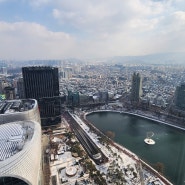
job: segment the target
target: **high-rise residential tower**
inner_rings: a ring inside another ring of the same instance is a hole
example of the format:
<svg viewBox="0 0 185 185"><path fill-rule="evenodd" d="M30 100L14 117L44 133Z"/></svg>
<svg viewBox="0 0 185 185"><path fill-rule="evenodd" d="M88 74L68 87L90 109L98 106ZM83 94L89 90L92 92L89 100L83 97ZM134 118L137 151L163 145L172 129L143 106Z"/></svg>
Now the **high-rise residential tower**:
<svg viewBox="0 0 185 185"><path fill-rule="evenodd" d="M185 83L183 83L179 86L177 86L175 94L175 106L181 110L185 110Z"/></svg>
<svg viewBox="0 0 185 185"><path fill-rule="evenodd" d="M142 95L142 79L140 74L138 72L136 75L135 71L132 77L132 81L131 96L131 101L134 102L139 102L139 100Z"/></svg>
<svg viewBox="0 0 185 185"><path fill-rule="evenodd" d="M28 98L34 98L38 100L39 107L41 118L41 122L43 126L55 124L60 122L61 121L60 114L60 106L59 89L58 68L54 67L46 66L36 66L32 67L23 67L22 70L24 84L25 92L25 97Z"/></svg>

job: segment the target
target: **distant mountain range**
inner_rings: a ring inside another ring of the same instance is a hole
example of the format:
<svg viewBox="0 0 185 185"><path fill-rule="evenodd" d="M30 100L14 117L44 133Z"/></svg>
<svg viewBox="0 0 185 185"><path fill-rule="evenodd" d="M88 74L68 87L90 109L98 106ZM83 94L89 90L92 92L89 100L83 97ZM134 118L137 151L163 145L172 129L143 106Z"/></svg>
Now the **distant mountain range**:
<svg viewBox="0 0 185 185"><path fill-rule="evenodd" d="M52 59L54 60L49 59L31 60L17 61L19 60L0 60L0 67L3 67L1 66L7 64L5 65L17 66L38 65L46 65L57 66L70 63L71 64L85 64L83 63L90 64L106 63L109 64L146 64L159 64L157 65L164 64L168 65L172 64L174 65L178 64L182 64L185 65L185 52L172 52L170 53L162 53L154 54L139 56L119 56L100 58L80 58L82 59L74 58L69 58L58 60Z"/></svg>
<svg viewBox="0 0 185 185"><path fill-rule="evenodd" d="M185 66L185 52L181 53L180 52L178 53L165 53L155 54L139 56L118 56L112 57L108 59L108 62L115 63L121 63L119 64L128 63L145 64L184 64Z"/></svg>

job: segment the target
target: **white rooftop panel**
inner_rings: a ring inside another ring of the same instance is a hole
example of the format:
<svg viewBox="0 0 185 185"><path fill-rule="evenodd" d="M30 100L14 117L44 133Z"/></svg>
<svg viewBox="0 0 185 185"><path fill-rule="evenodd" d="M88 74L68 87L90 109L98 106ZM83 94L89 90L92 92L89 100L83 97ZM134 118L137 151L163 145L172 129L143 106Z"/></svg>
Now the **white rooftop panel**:
<svg viewBox="0 0 185 185"><path fill-rule="evenodd" d="M25 139L24 132L25 134L24 130L26 130L19 124L13 123L15 124L5 124L0 126L0 161L2 161L14 155L19 151L18 147L19 149L20 144L24 143L24 137Z"/></svg>

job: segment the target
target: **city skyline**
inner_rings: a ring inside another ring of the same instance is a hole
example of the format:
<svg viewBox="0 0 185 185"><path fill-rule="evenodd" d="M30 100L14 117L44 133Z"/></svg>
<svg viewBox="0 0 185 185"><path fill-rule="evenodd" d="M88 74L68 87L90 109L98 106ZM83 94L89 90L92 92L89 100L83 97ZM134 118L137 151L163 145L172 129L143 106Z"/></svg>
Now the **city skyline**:
<svg viewBox="0 0 185 185"><path fill-rule="evenodd" d="M132 182L139 185L144 181L146 184L152 181L161 184L172 184L164 176L176 184L181 185L184 180L184 160L184 136L185 124L184 126L185 111L175 103L176 91L181 83L185 80L184 66L148 65L136 65L102 64L96 65L82 64L77 67L76 64L64 63L54 74L55 78L53 80L47 70L57 68L47 66L23 67L23 72L21 75L18 71L11 72L3 67L0 86L1 94L8 86L17 92L15 101L12 96L7 96L7 100L0 101L2 124L6 124L12 120L19 119L23 116L27 120L38 119L42 121L42 106L44 106L44 113L48 122L42 125L42 157L43 182L56 182L55 184L72 180L74 185L76 182L81 180L81 172L76 176L76 169L82 169L83 165L88 163L85 156L84 161L77 164L75 158L85 152L98 165L102 160L105 161L104 152L109 158L104 168L90 168L89 176L83 176L83 181L85 177L90 181L99 179L98 184L111 184L115 178L114 169L117 169L117 182ZM90 113L104 120L98 120L98 126L105 120L105 132L107 136L114 139L120 134L119 138L127 137L122 141L128 141L128 145L115 139L118 143L123 145L126 149L117 147L115 142L107 143L107 148L101 133L95 132L94 121L84 116ZM49 97L53 82L56 78L59 86L60 105L56 105L55 97ZM145 145L143 143L148 131L155 133L154 141L156 144L153 151ZM30 96L25 92L26 98L39 98L38 105L36 100L20 100L19 92L29 89ZM79 142L83 145L84 151L78 150L74 144L74 140L70 128L72 128ZM142 160L137 155L148 161L150 166L150 161L155 160L160 162L146 168L146 162L137 163ZM60 113L55 116L58 118L53 124L53 119L55 115L50 116L50 110L52 113L60 106ZM159 172L157 166L161 167L164 177L157 173L152 169L155 168ZM21 80L19 80L21 77L29 86L24 88ZM142 89L143 95L140 97L138 90L141 92L141 82L140 73L142 78ZM131 123L121 117L124 115L131 118ZM5 162L9 162L4 154L8 153L3 151L2 155ZM6 148L8 140L3 141L2 148ZM92 175L96 169L98 169L99 177ZM72 161L75 159L69 168L65 161ZM132 91L137 103L132 101ZM70 168L74 169L74 173L68 174ZM0 180L4 182L8 179L3 176ZM140 154L141 150L146 152L145 156ZM184 91L181 91L180 98L183 97ZM66 72L70 72L70 75L62 75ZM113 127L112 129L108 125L108 121ZM120 161L113 165L112 161ZM112 151L108 146L115 147ZM72 152L77 152L73 158ZM111 114L107 121L104 119ZM96 146L102 150L97 151ZM178 158L174 157L178 152ZM45 98L39 99L40 95ZM142 179L143 175L148 178ZM12 178L11 181L19 180ZM18 81L21 83L18 88ZM8 128L6 133L10 133ZM60 168L62 164L65 168ZM127 175L128 170L131 175ZM134 154L127 151L131 150ZM136 79L132 79L135 75ZM36 113L40 112L40 116ZM173 152L171 149L173 144ZM140 166L140 170L136 169ZM132 171L130 167L132 164Z"/></svg>
<svg viewBox="0 0 185 185"><path fill-rule="evenodd" d="M0 47L0 59L7 59L23 60L32 59L59 59L69 57L83 58L88 57L132 56L144 55L157 53L176 52L185 52L185 31L185 2L182 0L151 0L147 1L143 0L123 1L119 0L97 1L88 0L88 1L79 0L78 3L67 0L59 1L44 0L20 1L0 0L0 42L2 43Z"/></svg>

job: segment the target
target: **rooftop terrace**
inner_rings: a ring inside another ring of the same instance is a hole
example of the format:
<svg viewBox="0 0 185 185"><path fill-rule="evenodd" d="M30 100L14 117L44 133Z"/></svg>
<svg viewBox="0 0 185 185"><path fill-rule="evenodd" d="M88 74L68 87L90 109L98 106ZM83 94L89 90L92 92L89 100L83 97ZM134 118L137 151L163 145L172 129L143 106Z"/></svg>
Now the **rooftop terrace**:
<svg viewBox="0 0 185 185"><path fill-rule="evenodd" d="M16 112L21 112L29 110L33 108L35 104L35 101L30 99L26 99L28 100L8 100L0 101L0 114L8 114Z"/></svg>

